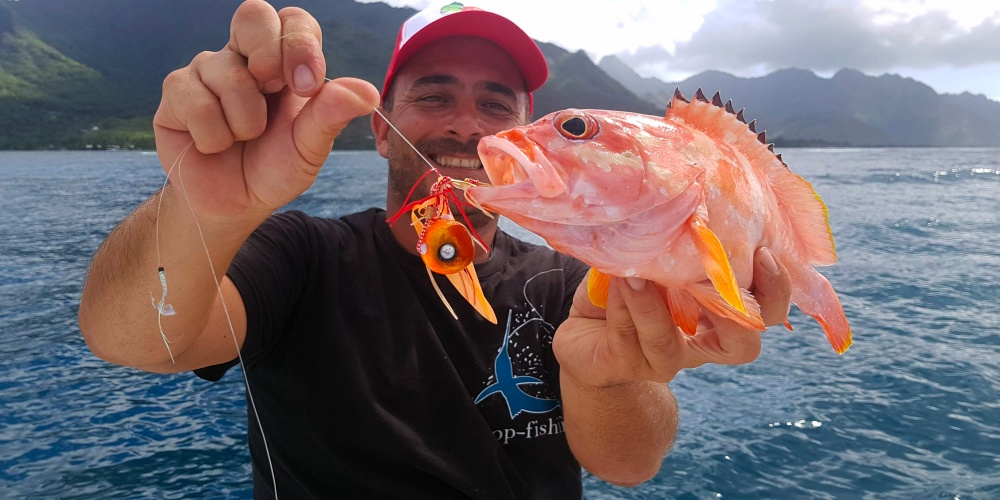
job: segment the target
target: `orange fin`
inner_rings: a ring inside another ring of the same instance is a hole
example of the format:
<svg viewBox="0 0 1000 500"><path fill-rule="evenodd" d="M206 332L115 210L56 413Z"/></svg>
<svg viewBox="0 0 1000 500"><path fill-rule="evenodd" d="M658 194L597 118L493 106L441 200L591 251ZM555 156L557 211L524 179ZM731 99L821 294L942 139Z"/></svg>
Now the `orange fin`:
<svg viewBox="0 0 1000 500"><path fill-rule="evenodd" d="M445 275L462 296L467 300L469 304L479 312L482 316L493 324L497 324L497 317L492 307L484 296L474 265L471 264L459 272Z"/></svg>
<svg viewBox="0 0 1000 500"><path fill-rule="evenodd" d="M594 305L603 309L606 308L609 290L611 276L601 272L595 268L591 268L588 277L587 289L589 298Z"/></svg>
<svg viewBox="0 0 1000 500"><path fill-rule="evenodd" d="M666 297L669 310L672 318L676 326L689 335L694 335L697 329L699 316L699 308L698 303L690 293L682 289L676 288L668 288L666 291Z"/></svg>
<svg viewBox="0 0 1000 500"><path fill-rule="evenodd" d="M707 282L695 283L686 287L686 291L690 293L697 302L708 310L720 316L727 318L746 328L762 331L766 328L760 313L760 307L750 292L745 289L740 289L741 298L746 306L746 313L737 310L720 296L712 284Z"/></svg>
<svg viewBox="0 0 1000 500"><path fill-rule="evenodd" d="M784 325L788 331L794 331L794 329L791 323L786 319L784 322Z"/></svg>
<svg viewBox="0 0 1000 500"><path fill-rule="evenodd" d="M741 297L740 288L737 282L724 248L715 233L710 230L701 216L692 216L690 223L692 230L692 235L699 253L701 262L710 280L724 300L732 307L746 315L747 310Z"/></svg>
<svg viewBox="0 0 1000 500"><path fill-rule="evenodd" d="M796 228L790 236L795 243L796 249L806 256L806 260L815 265L833 265L837 260L832 232L829 224L827 207L809 182L790 171L780 156L774 153L772 144L767 144L765 133L756 131L757 123L753 121L747 124L743 116L743 110L737 111L732 105L731 101L724 103L718 91L710 100L699 88L692 100L686 99L677 88L666 112L665 121L676 120L701 131L719 142L723 142L739 151L751 164L757 172L763 173L773 190L781 208L781 218L788 222L784 226Z"/></svg>
<svg viewBox="0 0 1000 500"><path fill-rule="evenodd" d="M833 265L837 260L832 231L829 224L829 216L827 207L809 182L785 168L768 170L768 180L773 188L782 212L781 216L789 221L787 226L795 229L790 235L808 262L815 265Z"/></svg>
<svg viewBox="0 0 1000 500"><path fill-rule="evenodd" d="M817 320L823 329L830 344L838 354L843 354L852 344L852 332L839 298L828 280L810 265L804 263L803 272L799 273L790 273L792 277L792 301L802 311ZM809 293L803 293L802 290L809 290Z"/></svg>

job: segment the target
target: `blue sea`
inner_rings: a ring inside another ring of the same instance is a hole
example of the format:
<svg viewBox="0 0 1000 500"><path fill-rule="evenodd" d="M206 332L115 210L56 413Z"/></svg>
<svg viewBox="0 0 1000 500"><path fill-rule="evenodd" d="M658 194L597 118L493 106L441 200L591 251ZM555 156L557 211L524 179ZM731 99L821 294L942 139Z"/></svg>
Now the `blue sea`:
<svg viewBox="0 0 1000 500"><path fill-rule="evenodd" d="M676 444L653 481L629 490L584 476L587 499L848 498L1000 499L1000 149L787 149L780 151L791 169L812 182L827 204L841 262L822 271L838 291L854 330L854 346L841 357L832 352L816 323L792 308L793 333L780 328L765 333L763 351L757 362L739 367L709 366L683 372L670 384L680 404L681 424ZM237 369L213 385L189 374L153 375L104 363L88 352L75 320L88 261L110 229L164 182L156 156L146 152L0 152L0 498L249 498L252 494L243 381ZM315 186L293 203L293 207L331 217L384 202L385 162L373 152L333 153Z"/></svg>

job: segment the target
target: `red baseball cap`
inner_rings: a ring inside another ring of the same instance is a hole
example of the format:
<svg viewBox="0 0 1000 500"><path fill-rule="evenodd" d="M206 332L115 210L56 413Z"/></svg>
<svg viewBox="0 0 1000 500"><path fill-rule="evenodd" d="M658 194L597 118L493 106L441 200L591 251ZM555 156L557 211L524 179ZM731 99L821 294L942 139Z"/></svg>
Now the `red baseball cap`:
<svg viewBox="0 0 1000 500"><path fill-rule="evenodd" d="M529 105L533 104L531 93L541 87L548 78L548 67L544 56L536 43L513 22L497 14L457 2L453 2L443 7L432 7L419 12L404 22L399 31L394 52L387 70L382 92L383 103L395 75L413 55L429 44L443 38L465 36L482 38L491 41L507 52L522 74L529 96Z"/></svg>

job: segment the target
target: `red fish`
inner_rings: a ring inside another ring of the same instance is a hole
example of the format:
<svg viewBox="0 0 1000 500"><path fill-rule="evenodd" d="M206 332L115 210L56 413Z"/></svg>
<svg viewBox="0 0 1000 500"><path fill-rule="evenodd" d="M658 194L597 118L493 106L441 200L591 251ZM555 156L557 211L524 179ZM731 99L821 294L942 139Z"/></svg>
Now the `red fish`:
<svg viewBox="0 0 1000 500"><path fill-rule="evenodd" d="M478 150L492 184L468 188L468 197L544 238L554 249L574 256L591 265L590 296L596 305L606 300L608 276L641 277L657 283L678 327L693 335L703 308L759 331L765 328L756 302L746 288L751 284L754 250L765 245L787 267L792 283L792 302L819 322L835 351L842 354L852 343L851 329L833 285L813 267L835 264L836 254L826 206L808 181L793 173L742 114L716 96L710 101L699 91L690 103L677 90L664 118L618 111L568 109L547 115L534 123L482 139Z"/></svg>

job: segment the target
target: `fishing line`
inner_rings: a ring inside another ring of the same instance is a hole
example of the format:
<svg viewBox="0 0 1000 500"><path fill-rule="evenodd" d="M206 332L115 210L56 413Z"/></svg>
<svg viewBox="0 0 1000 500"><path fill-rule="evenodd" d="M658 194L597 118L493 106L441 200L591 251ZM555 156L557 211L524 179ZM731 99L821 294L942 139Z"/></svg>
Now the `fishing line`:
<svg viewBox="0 0 1000 500"><path fill-rule="evenodd" d="M434 173L438 174L439 177L443 177L439 170L403 135L387 118L378 107L373 108L374 113L375 112L386 121L386 122L397 134L408 145L419 155L419 157L425 161ZM331 81L328 78L327 81Z"/></svg>
<svg viewBox="0 0 1000 500"><path fill-rule="evenodd" d="M159 223L163 197L171 175L176 168L178 187L193 218L202 248L207 258L210 270L230 332L241 368L246 389L249 405L255 417L262 439L269 467L276 499L278 498L276 476L265 433L250 386L248 377L227 304L199 220L184 187L181 165L184 158L194 144L193 139L183 149L168 171L157 201L155 232L159 280L161 284L161 296L158 304L150 291L150 299L153 306L157 311L157 320L160 333L172 362L177 364L169 344L179 339L169 340L163 328L162 317L175 315L176 312L172 305L166 302L168 291L165 267L161 264L160 232ZM378 114L421 159L440 177L444 177L432 162L419 151L389 120L377 106L373 111ZM325 81L333 81L326 77Z"/></svg>
<svg viewBox="0 0 1000 500"><path fill-rule="evenodd" d="M157 321L160 335L168 352L172 363L177 364L169 345L175 341L169 340L164 330L162 322L163 316L171 316L177 314L171 304L166 303L168 291L165 270L162 264L160 241L159 221L164 191L169 181L170 176L174 169L178 166L193 144L193 141L183 149L166 174L164 182L160 189L157 204L155 232L156 252L156 257L158 265L158 274L161 285L161 296L158 304L155 300L152 292L150 292L150 300L152 305L157 311ZM175 340L176 341L183 337L183 334Z"/></svg>
<svg viewBox="0 0 1000 500"><path fill-rule="evenodd" d="M275 472L266 437L261 420L258 413L239 346L235 334L235 330L215 268L198 218L184 187L181 167L183 158L194 144L193 139L182 151L167 173L167 178L164 183L164 189L169 182L170 174L176 168L179 189L193 218L201 244L206 256L212 276L236 351L246 388L249 405L255 417L261 436L267 458L276 499L278 498ZM159 263L158 270L163 291L158 312L158 324L160 324L160 332L170 354L171 361L175 363L167 338L163 330L161 320L162 316L177 314L170 304L164 304L167 292L165 268ZM157 261L161 263L160 256L159 228L160 212L164 192L162 188L158 200L156 223L156 237ZM163 313L168 307L169 314Z"/></svg>
<svg viewBox="0 0 1000 500"><path fill-rule="evenodd" d="M437 176L444 177L432 162L421 153L399 130L386 116L381 110L380 107L374 107L373 111L381 117L390 127L430 168L435 173L439 175ZM323 78L327 82L332 82L333 80L329 78Z"/></svg>

